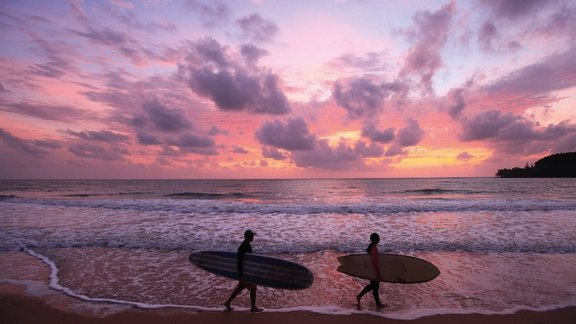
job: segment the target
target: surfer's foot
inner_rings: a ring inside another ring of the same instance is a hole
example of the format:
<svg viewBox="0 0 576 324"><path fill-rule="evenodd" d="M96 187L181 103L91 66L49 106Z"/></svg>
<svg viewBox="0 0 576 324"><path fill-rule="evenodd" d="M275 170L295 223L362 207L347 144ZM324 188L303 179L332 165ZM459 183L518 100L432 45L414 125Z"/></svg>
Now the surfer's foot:
<svg viewBox="0 0 576 324"><path fill-rule="evenodd" d="M225 306L225 310L228 311L233 311L233 309L230 304L231 303L225 303L224 306Z"/></svg>
<svg viewBox="0 0 576 324"><path fill-rule="evenodd" d="M254 313L261 312L264 310L262 308L254 307L252 307L250 311L250 312Z"/></svg>
<svg viewBox="0 0 576 324"><path fill-rule="evenodd" d="M376 306L378 310L380 310L384 308L386 308L389 306L386 304L380 304L382 303L376 305Z"/></svg>

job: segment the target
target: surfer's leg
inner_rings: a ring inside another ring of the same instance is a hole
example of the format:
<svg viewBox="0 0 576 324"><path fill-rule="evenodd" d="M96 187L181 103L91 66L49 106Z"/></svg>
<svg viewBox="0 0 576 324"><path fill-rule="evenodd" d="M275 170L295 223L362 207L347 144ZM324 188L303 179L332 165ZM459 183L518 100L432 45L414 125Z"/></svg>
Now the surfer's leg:
<svg viewBox="0 0 576 324"><path fill-rule="evenodd" d="M261 312L262 310L262 309L257 307L256 304L256 296L257 286L253 284L249 284L248 286L247 284L247 288L250 292L251 308L251 312Z"/></svg>
<svg viewBox="0 0 576 324"><path fill-rule="evenodd" d="M239 283L237 287L234 290L227 301L226 301L224 305L226 308L226 309L230 311L233 310L231 306L231 303L235 298L245 287L246 286L242 283Z"/></svg>
<svg viewBox="0 0 576 324"><path fill-rule="evenodd" d="M372 281L369 285L365 286L363 290L358 294L356 298L357 300L358 306L360 306L360 302L363 296L371 290L372 290Z"/></svg>
<svg viewBox="0 0 576 324"><path fill-rule="evenodd" d="M380 301L379 294L379 290L380 282L378 281L371 281L371 284L373 296L376 303L377 307L381 307L382 305Z"/></svg>

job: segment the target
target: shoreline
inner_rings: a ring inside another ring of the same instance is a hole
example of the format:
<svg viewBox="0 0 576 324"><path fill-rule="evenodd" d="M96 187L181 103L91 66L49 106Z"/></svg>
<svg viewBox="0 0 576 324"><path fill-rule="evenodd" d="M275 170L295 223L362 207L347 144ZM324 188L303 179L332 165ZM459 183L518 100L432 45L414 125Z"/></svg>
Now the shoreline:
<svg viewBox="0 0 576 324"><path fill-rule="evenodd" d="M166 321L174 324L195 322L204 323L227 323L231 321L242 324L247 323L256 324L273 322L279 324L299 322L303 324L341 324L362 322L367 324L386 323L404 323L408 322L418 324L459 323L477 324L489 322L493 324L524 323L560 324L571 323L576 319L576 306L541 312L524 310L511 314L486 315L482 314L450 314L427 316L412 320L401 320L366 314L340 315L329 315L303 311L279 312L264 312L256 314L252 314L246 311L207 311L201 312L183 309L142 309L134 307L100 317L87 315L71 310L65 310L51 304L45 298L19 293L14 286L8 289L5 285L0 285L0 317L8 323L106 323L110 324L123 323L155 323Z"/></svg>
<svg viewBox="0 0 576 324"><path fill-rule="evenodd" d="M50 288L52 270L48 264L25 252L10 252L0 254L0 318L7 323L145 323L156 323L167 320L173 323L226 323L230 322L255 324L274 322L278 324L300 322L300 324L339 324L363 322L367 324L378 323L412 323L421 324L460 323L465 322L470 324L492 322L492 324L523 323L533 323L556 324L573 323L576 318L576 305L547 310L519 310L513 313L495 314L475 313L462 309L462 313L423 315L415 319L396 319L392 313L388 318L385 310L380 313L373 313L370 308L365 308L365 314L351 308L349 312L329 314L303 309L286 310L278 309L270 309L258 314L251 314L244 308L231 312L190 308L171 307L153 308L141 308L134 305L112 303L104 301L88 301L69 295L64 291Z"/></svg>

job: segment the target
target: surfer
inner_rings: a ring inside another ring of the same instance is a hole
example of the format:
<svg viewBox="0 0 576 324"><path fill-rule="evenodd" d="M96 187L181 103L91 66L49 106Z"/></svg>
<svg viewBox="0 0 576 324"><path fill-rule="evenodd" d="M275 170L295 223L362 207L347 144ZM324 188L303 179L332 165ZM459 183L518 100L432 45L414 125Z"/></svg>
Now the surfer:
<svg viewBox="0 0 576 324"><path fill-rule="evenodd" d="M370 280L370 284L365 287L356 297L357 301L358 308L362 307L361 306L361 300L364 295L370 291L372 291L374 299L376 303L376 307L379 309L386 307L387 305L381 303L379 296L379 287L381 279L380 276L380 271L378 259L378 250L377 246L380 241L380 236L376 233L372 233L370 236L370 240L371 242L366 250L371 258L371 262L376 274L377 274L378 280Z"/></svg>
<svg viewBox="0 0 576 324"><path fill-rule="evenodd" d="M237 266L239 277L239 281L238 285L234 290L224 305L228 311L232 311L231 303L238 294L244 289L248 289L250 293L251 307L251 312L261 312L263 309L256 307L256 293L257 287L254 283L245 282L243 278L243 265L244 257L246 253L252 253L252 248L250 243L252 242L256 233L250 230L246 230L244 234L244 240L239 247L237 252L238 258L237 262Z"/></svg>

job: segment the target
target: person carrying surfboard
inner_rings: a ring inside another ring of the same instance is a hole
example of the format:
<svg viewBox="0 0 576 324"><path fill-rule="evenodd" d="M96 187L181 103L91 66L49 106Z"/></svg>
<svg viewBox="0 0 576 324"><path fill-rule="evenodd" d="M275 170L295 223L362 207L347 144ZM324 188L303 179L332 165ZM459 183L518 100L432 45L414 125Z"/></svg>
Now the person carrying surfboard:
<svg viewBox="0 0 576 324"><path fill-rule="evenodd" d="M244 258L246 253L252 253L252 248L250 243L252 242L256 233L249 229L244 232L244 240L239 247L237 253L238 257L237 262L237 266L239 278L239 282L237 287L234 290L224 305L228 311L232 311L231 303L235 298L242 290L247 289L250 291L251 308L250 312L261 312L263 309L256 307L256 294L257 286L253 283L246 282L243 278L243 266Z"/></svg>
<svg viewBox="0 0 576 324"><path fill-rule="evenodd" d="M375 302L378 309L386 307L387 305L381 303L379 296L379 287L381 279L380 274L380 269L378 259L378 250L377 246L380 241L380 236L376 233L372 233L370 236L370 240L371 242L366 250L370 256L372 265L377 275L377 280L370 280L370 284L364 287L364 289L356 296L358 308L362 307L361 306L361 300L364 295L370 291L372 291Z"/></svg>

